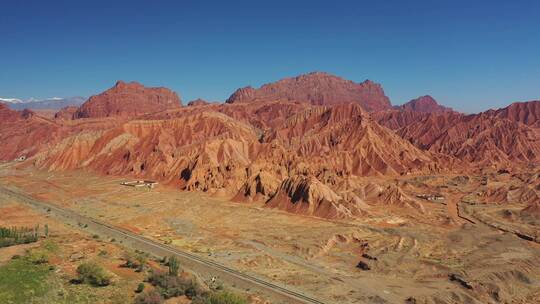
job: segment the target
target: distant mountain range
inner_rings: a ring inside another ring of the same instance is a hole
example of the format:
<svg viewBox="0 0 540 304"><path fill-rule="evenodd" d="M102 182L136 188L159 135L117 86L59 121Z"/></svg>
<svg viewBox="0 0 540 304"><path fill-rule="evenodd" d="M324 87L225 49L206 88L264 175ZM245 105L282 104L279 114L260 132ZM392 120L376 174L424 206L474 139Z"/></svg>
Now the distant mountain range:
<svg viewBox="0 0 540 304"><path fill-rule="evenodd" d="M423 202L406 193L413 183L396 182L402 176L445 174L462 174L467 181L481 172L503 172L533 170L534 178L524 186L524 195L504 189L499 192L478 192L477 199L496 196L505 199L520 196L528 204L521 207L525 215L537 216L540 190L536 182L540 166L540 100L513 103L505 108L466 115L441 105L431 96L422 96L400 106L393 106L379 83L368 80L359 83L323 72L315 72L293 77L288 77L256 88L248 86L238 89L223 103L210 103L198 99L184 107L178 94L164 87L146 87L140 83L119 81L112 87L99 94L90 97L81 105L64 108L51 119L29 110L15 111L0 102L0 161L10 161L25 155L38 168L49 170L89 170L108 175L129 176L139 179L150 179L188 191L202 191L243 202L258 202L269 208L277 208L288 212L327 218L351 218L367 216L375 209L394 208L409 208L424 214ZM43 101L17 102L10 99L5 103L15 107L62 107L74 101L56 99ZM75 101L80 103L85 99L78 97Z"/></svg>
<svg viewBox="0 0 540 304"><path fill-rule="evenodd" d="M77 97L69 97L65 98L55 97L43 99L38 99L32 98L25 100L14 98L0 98L0 102L7 104L11 109L16 110L29 109L36 110L49 109L58 110L67 106L79 106L86 101L86 97L75 96Z"/></svg>

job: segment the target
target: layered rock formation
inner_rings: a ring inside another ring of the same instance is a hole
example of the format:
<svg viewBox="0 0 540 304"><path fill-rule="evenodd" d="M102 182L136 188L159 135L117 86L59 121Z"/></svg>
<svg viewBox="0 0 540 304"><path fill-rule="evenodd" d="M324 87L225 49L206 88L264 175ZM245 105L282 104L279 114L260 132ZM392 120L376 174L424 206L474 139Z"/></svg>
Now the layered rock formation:
<svg viewBox="0 0 540 304"><path fill-rule="evenodd" d="M95 118L117 116L127 116L132 117L143 114L157 112L169 109L175 109L181 107L181 101L177 94L170 90L162 87L156 88L148 88L136 82L128 82L118 81L112 88L98 95L90 97L77 111L74 115L74 118Z"/></svg>
<svg viewBox="0 0 540 304"><path fill-rule="evenodd" d="M360 207L353 203L348 202L338 195L329 187L313 177L299 176L293 176L284 180L281 184L275 195L268 201L267 206L273 208L278 208L290 212L298 214L317 216L327 218L348 218L362 213Z"/></svg>
<svg viewBox="0 0 540 304"><path fill-rule="evenodd" d="M315 105L330 105L340 103L358 103L365 109L369 111L374 111L387 109L391 108L390 100L385 95L381 85L368 80L361 83L356 83L330 74L319 72L314 72L307 74L283 79L273 83L266 84L257 89L250 87L241 88L234 92L226 101L228 103L281 100L307 102Z"/></svg>

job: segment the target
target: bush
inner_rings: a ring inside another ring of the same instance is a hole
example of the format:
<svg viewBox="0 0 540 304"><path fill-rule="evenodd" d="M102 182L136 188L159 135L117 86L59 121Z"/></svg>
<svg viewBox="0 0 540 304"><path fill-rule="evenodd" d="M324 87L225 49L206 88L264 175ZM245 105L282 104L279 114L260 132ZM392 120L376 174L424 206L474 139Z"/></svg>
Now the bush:
<svg viewBox="0 0 540 304"><path fill-rule="evenodd" d="M171 276L166 273L162 272L154 272L149 276L148 280L151 284L157 287L161 294L165 299L184 295L191 299L195 297L204 293L202 289L193 279L186 277Z"/></svg>
<svg viewBox="0 0 540 304"><path fill-rule="evenodd" d="M99 265L93 262L87 262L78 266L77 271L79 276L78 278L80 282L84 283L88 283L95 286L106 286L110 284L111 280L111 276Z"/></svg>
<svg viewBox="0 0 540 304"><path fill-rule="evenodd" d="M48 262L48 258L49 258L48 252L42 249L36 249L29 251L29 252L27 257L29 261L35 264L43 264Z"/></svg>
<svg viewBox="0 0 540 304"><path fill-rule="evenodd" d="M172 256L169 258L168 265L169 271L169 275L173 276L177 276L178 274L179 268L179 264L177 259L176 256Z"/></svg>
<svg viewBox="0 0 540 304"><path fill-rule="evenodd" d="M227 292L218 292L220 293L215 293L213 294L207 299L206 304L247 304L247 300L240 296L233 293Z"/></svg>
<svg viewBox="0 0 540 304"><path fill-rule="evenodd" d="M136 288L136 293L140 293L144 290L145 286L144 283L139 283L137 289Z"/></svg>
<svg viewBox="0 0 540 304"><path fill-rule="evenodd" d="M159 304L163 303L163 298L157 291L153 290L152 291L146 292L142 294L139 294L135 299L135 304Z"/></svg>
<svg viewBox="0 0 540 304"><path fill-rule="evenodd" d="M141 272L144 268L147 263L147 259L143 252L139 252L135 253L129 252L125 252L123 258L125 260L125 264L122 266L126 267L136 269L137 272Z"/></svg>

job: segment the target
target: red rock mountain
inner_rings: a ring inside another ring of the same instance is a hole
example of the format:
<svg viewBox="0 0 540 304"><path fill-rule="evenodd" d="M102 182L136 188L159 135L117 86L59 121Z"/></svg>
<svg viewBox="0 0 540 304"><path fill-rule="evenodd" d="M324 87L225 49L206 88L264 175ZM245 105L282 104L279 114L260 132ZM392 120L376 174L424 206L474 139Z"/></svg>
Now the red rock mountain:
<svg viewBox="0 0 540 304"><path fill-rule="evenodd" d="M530 101L528 102L518 102L514 103L507 107L500 109L494 111L493 113L496 117L509 119L510 120L520 122L527 125L535 127L540 127L540 101Z"/></svg>
<svg viewBox="0 0 540 304"><path fill-rule="evenodd" d="M35 113L29 110L15 111L8 108L4 104L0 103L0 141L3 145L0 145L0 160L12 160L21 156L30 157L46 148L47 145L56 141L57 133L60 128L52 122L35 114Z"/></svg>
<svg viewBox="0 0 540 304"><path fill-rule="evenodd" d="M453 111L452 109L438 104L436 100L432 97L428 95L425 95L412 100L396 108L407 111L424 112L429 113L440 112Z"/></svg>
<svg viewBox="0 0 540 304"><path fill-rule="evenodd" d="M136 82L127 83L119 80L114 87L98 95L90 97L78 110L74 115L75 118L94 118L116 116L127 116L131 117L143 114L157 112L169 109L174 109L181 106L181 101L177 94L170 90L162 87L156 88L148 88Z"/></svg>
<svg viewBox="0 0 540 304"><path fill-rule="evenodd" d="M538 131L521 123L526 121L535 125L535 120L527 115L508 115L515 112L516 105L512 103L509 107L495 111L491 110L478 114L466 115L454 112L424 113L416 113L405 111L396 111L373 113L373 118L381 124L395 130L398 135L424 150L451 156L479 166L501 164L536 162L540 160L540 135ZM522 108L529 109L530 105Z"/></svg>
<svg viewBox="0 0 540 304"><path fill-rule="evenodd" d="M17 112L0 105L0 160L10 160L23 155L29 157L28 163L47 170L63 170L82 169L100 173L154 179L186 191L202 191L231 198L240 202L257 202L267 207L308 215L336 218L354 217L369 213L369 207L402 208L416 212L423 212L422 204L402 190L399 185L376 182L381 177L396 177L401 175L474 170L475 168L521 166L540 164L540 131L537 127L537 102L511 105L507 108L469 115L448 111L433 111L433 107L422 107L422 102L416 102L412 110L390 109L374 112L365 111L366 103L358 99L339 102L339 98L361 96L356 84L326 74L314 73L264 86L260 89L239 90L229 103L182 107L176 94L164 88L147 88L135 83L119 83L113 88L90 98L82 107L62 109L54 120L46 119L30 111ZM87 116L93 119L73 119Z"/></svg>
<svg viewBox="0 0 540 304"><path fill-rule="evenodd" d="M283 79L273 83L266 84L257 89L251 87L247 87L239 89L230 96L226 102L229 103L284 100L306 102L316 105L330 105L340 103L359 103L365 110L372 111L377 111L391 108L390 99L385 95L381 85L368 80L361 83L357 83L329 74L321 72L314 72L307 74Z"/></svg>
<svg viewBox="0 0 540 304"><path fill-rule="evenodd" d="M5 104L0 102L0 122L1 122L5 123L10 121L14 121L20 118L20 113L14 110L12 110Z"/></svg>
<svg viewBox="0 0 540 304"><path fill-rule="evenodd" d="M211 104L211 103L207 101L200 98L193 100L187 103L187 106L202 106Z"/></svg>

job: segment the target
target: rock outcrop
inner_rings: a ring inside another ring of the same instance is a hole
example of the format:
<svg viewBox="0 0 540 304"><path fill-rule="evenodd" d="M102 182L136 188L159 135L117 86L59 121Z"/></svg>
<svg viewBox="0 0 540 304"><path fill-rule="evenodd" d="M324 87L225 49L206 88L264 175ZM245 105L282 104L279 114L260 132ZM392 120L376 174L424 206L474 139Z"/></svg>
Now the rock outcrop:
<svg viewBox="0 0 540 304"><path fill-rule="evenodd" d="M313 177L301 176L294 176L284 180L281 184L275 195L267 202L266 206L279 209L298 214L309 215L327 218L347 218L360 213L360 208L347 202L330 188Z"/></svg>

